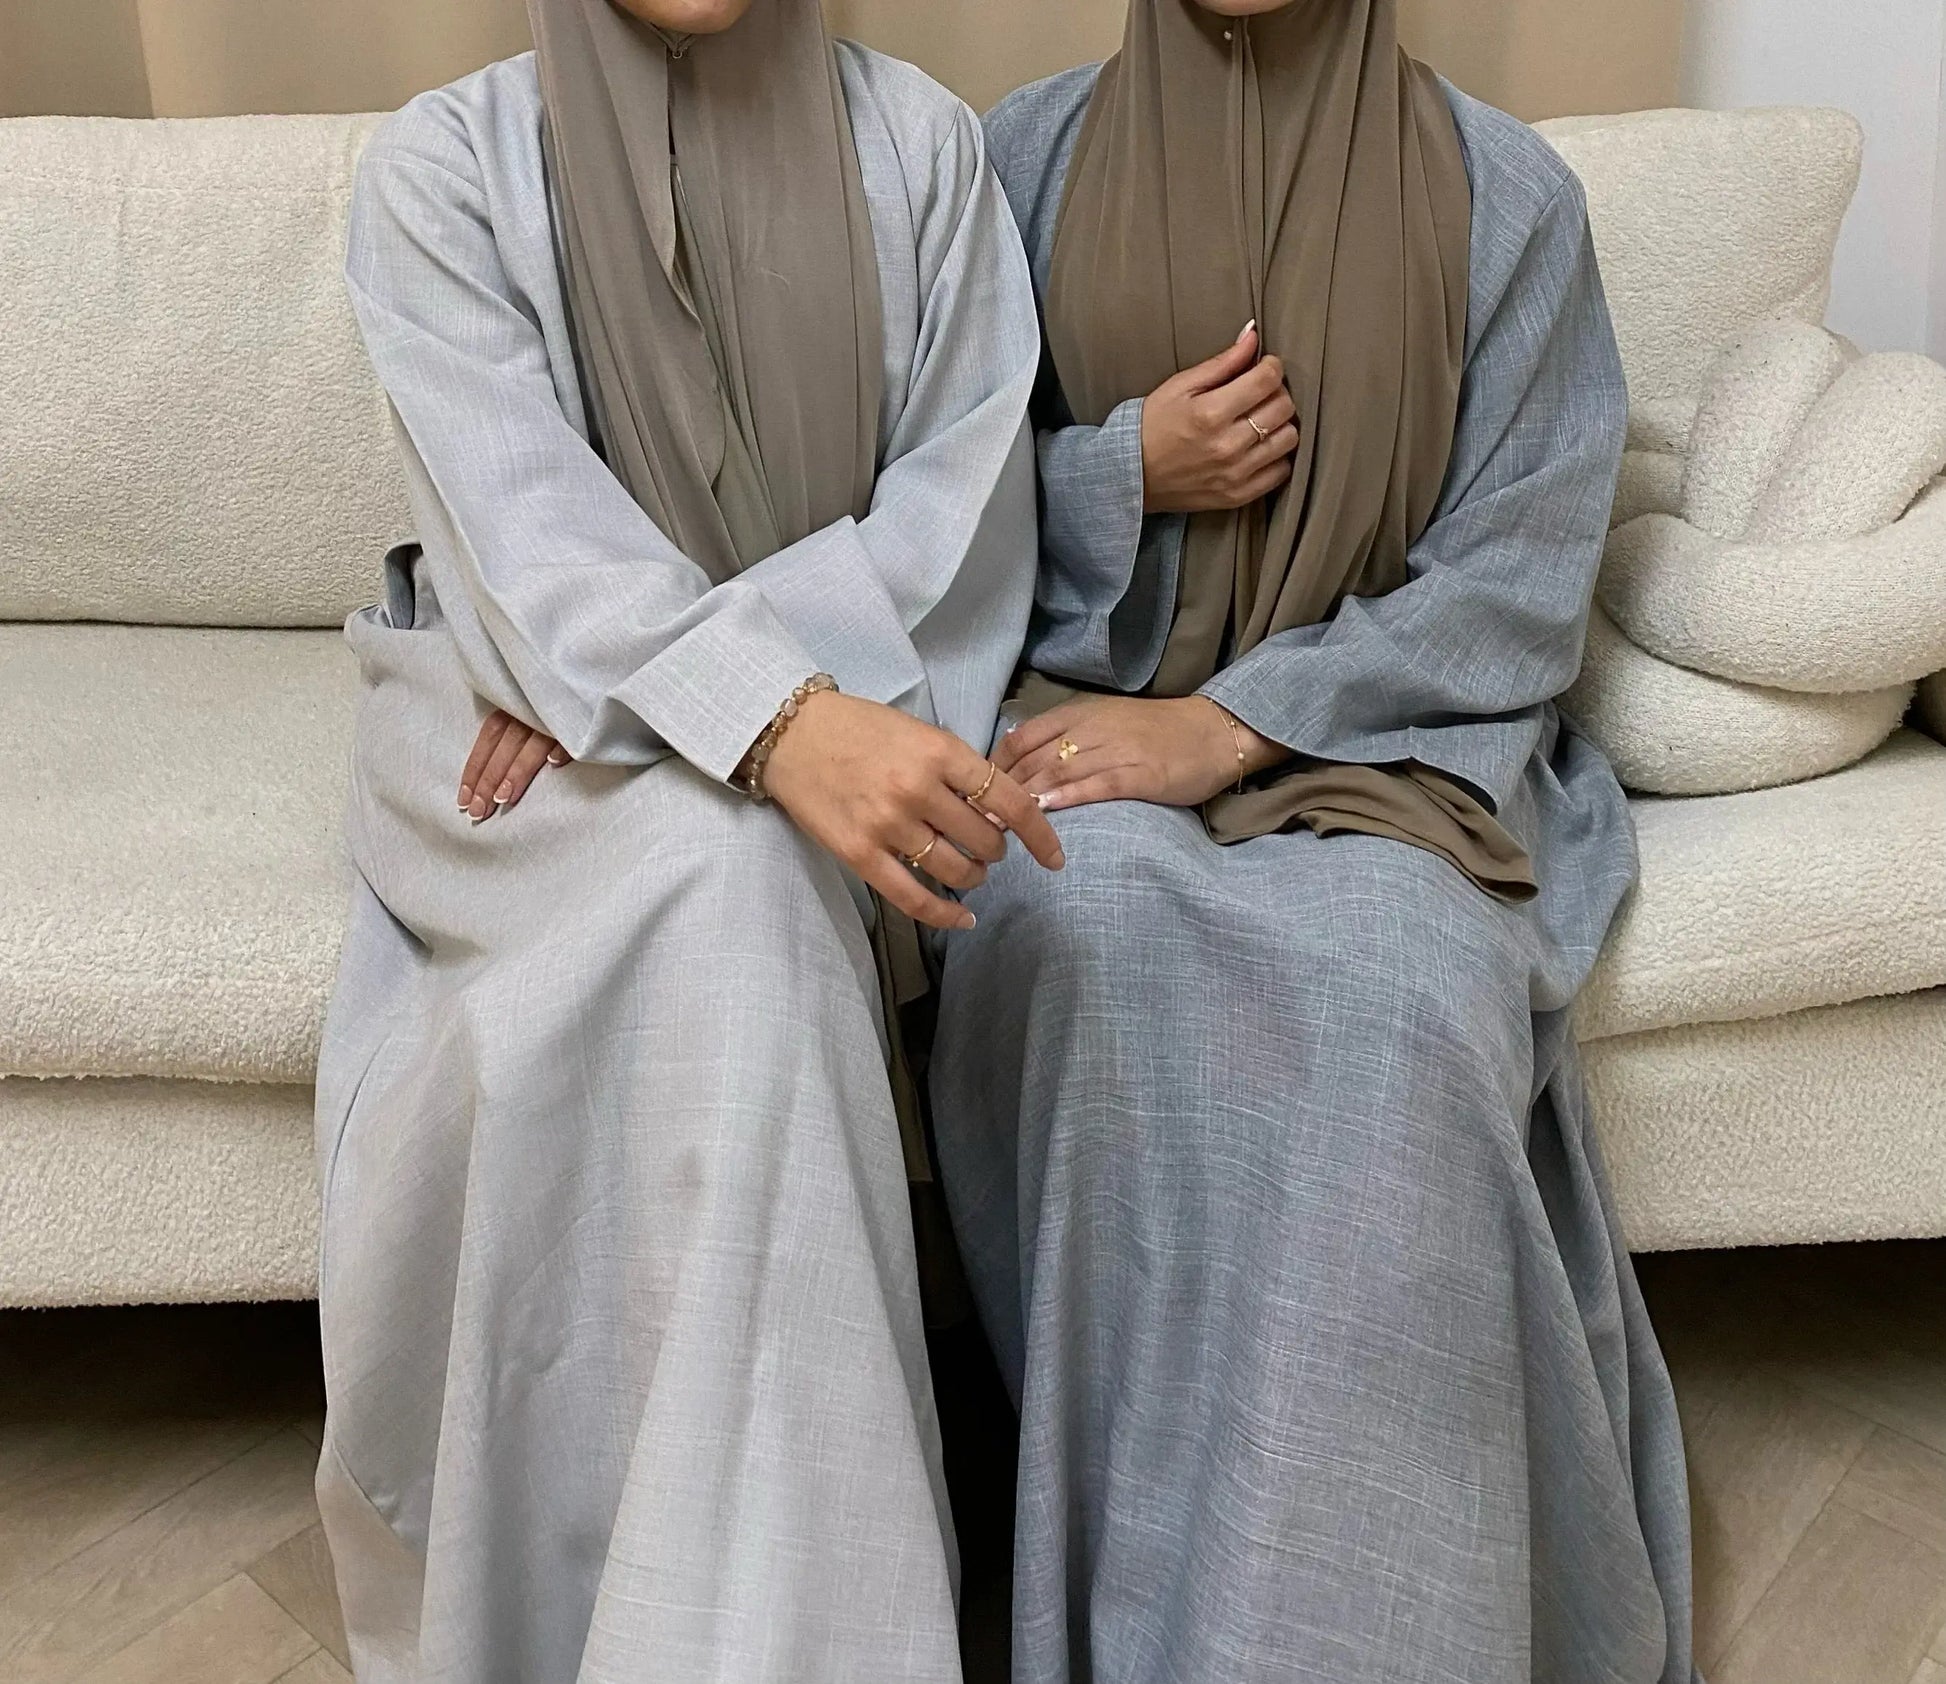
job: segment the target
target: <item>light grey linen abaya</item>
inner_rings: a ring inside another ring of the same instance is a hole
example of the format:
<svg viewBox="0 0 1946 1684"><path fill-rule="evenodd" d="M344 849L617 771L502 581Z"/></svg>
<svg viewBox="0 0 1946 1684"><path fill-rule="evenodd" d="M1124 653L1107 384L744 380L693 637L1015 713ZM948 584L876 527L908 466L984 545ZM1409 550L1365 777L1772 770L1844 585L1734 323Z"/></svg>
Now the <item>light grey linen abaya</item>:
<svg viewBox="0 0 1946 1684"><path fill-rule="evenodd" d="M549 220L534 60L516 58L412 103L385 125L361 162L347 272L372 359L397 411L422 549L388 557L388 599L349 624L366 681L348 833L360 882L319 1075L318 1134L325 1193L321 1301L330 1410L318 1483L360 1682L904 1684L958 1679L951 1538L918 1303L908 1203L862 891L773 808L754 806L724 781L795 684L815 671L985 744L1026 626L1034 566L1032 455L1024 424L1038 348L1029 275L972 115L911 67L844 45L838 56L876 242L886 337L879 476L868 518L840 521L713 588L640 511L589 446ZM578 758L545 774L521 806L475 829L455 804L456 777L483 715L498 705L542 726Z"/></svg>
<svg viewBox="0 0 1946 1684"><path fill-rule="evenodd" d="M1567 1015L1635 869L1627 807L1609 768L1551 705L1575 674L1624 434L1625 392L1576 182L1548 147L1513 119L1451 92L1474 195L1469 320L1458 429L1444 496L1396 592L1346 601L1330 622L1277 635L1219 673L1203 692L1294 753L1357 764L1415 760L1465 784L1532 854L1540 893L1524 907L1491 898L1437 855L1380 836L1275 834L1221 848L1196 812L1124 802L1057 814L1068 865L1057 878L1005 862L969 900L980 925L950 939L931 1081L942 1173L975 1290L1022 1412L1013 1674L1023 1684L1689 1684L1690 1591L1685 1473L1671 1390L1607 1201ZM1036 668L1104 689L1138 690L1153 674L1175 603L1181 520L1143 517L1139 399L1095 427L1074 426L1049 368L1037 404L1045 548L1028 658ZM988 117L990 148L1044 287L1067 167L1095 78L1088 68L1021 90Z"/></svg>

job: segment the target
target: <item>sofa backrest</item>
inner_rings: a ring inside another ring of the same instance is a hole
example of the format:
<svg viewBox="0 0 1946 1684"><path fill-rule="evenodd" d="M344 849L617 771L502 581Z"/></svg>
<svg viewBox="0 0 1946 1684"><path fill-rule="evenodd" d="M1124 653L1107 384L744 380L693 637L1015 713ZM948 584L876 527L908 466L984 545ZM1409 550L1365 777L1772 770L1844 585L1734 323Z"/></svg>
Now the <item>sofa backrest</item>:
<svg viewBox="0 0 1946 1684"><path fill-rule="evenodd" d="M376 595L380 555L411 528L384 399L362 353L341 278L343 233L354 163L377 117L281 116L186 121L37 118L0 121L0 620L83 619L221 625L326 626Z"/></svg>
<svg viewBox="0 0 1946 1684"><path fill-rule="evenodd" d="M1806 108L1768 108L1725 112L1681 110L1560 119L1537 125L1584 182L1606 289L1635 402L1696 397L1713 356L1731 340L1762 320L1823 322L1838 231L1857 184L1863 145L1859 124L1844 112Z"/></svg>
<svg viewBox="0 0 1946 1684"><path fill-rule="evenodd" d="M355 160L378 117L280 116L178 121L42 118L0 121L0 620L76 619L256 626L328 626L375 596L378 559L410 526L383 397L363 357L340 277L343 230ZM1859 126L1840 112L1784 109L1725 113L1682 111L1562 120L1540 126L1583 179L1634 399L1693 397L1716 350L1760 319L1821 321L1836 233L1858 177Z"/></svg>

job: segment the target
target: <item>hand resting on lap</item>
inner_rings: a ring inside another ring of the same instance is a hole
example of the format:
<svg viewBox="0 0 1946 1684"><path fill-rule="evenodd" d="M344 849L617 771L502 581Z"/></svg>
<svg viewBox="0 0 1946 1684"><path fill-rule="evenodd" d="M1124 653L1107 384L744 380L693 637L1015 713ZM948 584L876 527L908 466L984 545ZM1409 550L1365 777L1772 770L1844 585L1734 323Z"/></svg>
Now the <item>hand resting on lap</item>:
<svg viewBox="0 0 1946 1684"><path fill-rule="evenodd" d="M923 855L923 870L938 883L963 892L984 883L988 866L1003 857L1011 831L1039 863L1053 870L1065 863L1059 842L1039 809L1020 785L949 732L881 704L829 691L807 697L770 755L764 774L765 791L801 829L891 903L921 923L948 929L972 927L973 915L954 901L929 890L906 862ZM484 723L461 776L460 803L476 823L518 804L543 766L568 764L570 757L557 741L497 709Z"/></svg>

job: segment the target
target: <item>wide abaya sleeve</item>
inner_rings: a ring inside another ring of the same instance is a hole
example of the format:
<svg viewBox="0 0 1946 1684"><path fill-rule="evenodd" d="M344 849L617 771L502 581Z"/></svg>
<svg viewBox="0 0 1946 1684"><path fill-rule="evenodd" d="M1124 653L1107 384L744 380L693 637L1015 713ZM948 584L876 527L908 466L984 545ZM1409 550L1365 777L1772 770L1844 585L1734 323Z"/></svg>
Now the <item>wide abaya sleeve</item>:
<svg viewBox="0 0 1946 1684"><path fill-rule="evenodd" d="M970 115L942 135L929 172L908 171L912 249L880 252L881 270L917 267L916 345L881 432L881 472L867 518L834 523L714 588L629 497L587 441L543 303L512 274L496 232L494 192L466 124L436 102L417 101L386 126L361 161L348 238L347 279L368 350L399 421L416 524L440 603L478 695L549 732L580 760L641 765L674 751L717 778L727 777L795 684L824 669L848 692L977 729L985 664L944 659L965 639L1019 639L1032 557L1024 418L1038 346L1028 276Z"/></svg>
<svg viewBox="0 0 1946 1684"><path fill-rule="evenodd" d="M1274 636L1217 675L1202 690L1262 734L1310 758L1356 764L1415 761L1463 781L1494 813L1511 796L1542 736L1548 704L1573 682L1581 662L1589 607L1606 533L1627 421L1623 372L1601 288L1580 185L1536 138L1513 155L1531 175L1526 188L1543 203L1532 218L1507 218L1505 203L1476 210L1472 323L1453 458L1439 510L1408 558L1409 581L1386 596L1346 599L1329 621Z"/></svg>
<svg viewBox="0 0 1946 1684"><path fill-rule="evenodd" d="M1184 527L1182 516L1144 514L1140 399L1126 400L1099 427L1075 423L1045 351L1031 409L1041 490L1040 567L1026 654L1036 669L1076 682L1132 692L1148 683L1160 660L1174 603ZM1098 67L1086 65L1016 92L986 116L985 129L994 167L1025 241L1038 295L1044 291L1066 170Z"/></svg>

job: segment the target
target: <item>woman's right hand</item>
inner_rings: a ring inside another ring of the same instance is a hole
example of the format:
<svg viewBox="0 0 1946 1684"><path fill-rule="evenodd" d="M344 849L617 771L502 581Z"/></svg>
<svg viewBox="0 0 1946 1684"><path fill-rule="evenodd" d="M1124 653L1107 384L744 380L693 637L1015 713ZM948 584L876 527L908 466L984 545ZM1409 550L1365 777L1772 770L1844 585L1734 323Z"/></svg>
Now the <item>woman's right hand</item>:
<svg viewBox="0 0 1946 1684"><path fill-rule="evenodd" d="M892 904L922 923L944 929L969 929L975 918L966 908L929 890L906 862L925 852L921 869L938 882L963 892L984 883L988 865L1002 859L1011 830L1041 865L1058 871L1065 860L1054 831L1032 798L954 735L882 704L827 691L808 696L767 759L764 790L804 831ZM967 799L985 786L978 809Z"/></svg>
<svg viewBox="0 0 1946 1684"><path fill-rule="evenodd" d="M1253 322L1226 351L1169 379L1143 402L1142 444L1145 513L1242 509L1288 481L1299 438L1295 407L1285 384L1282 360L1274 356L1259 357L1260 337Z"/></svg>

